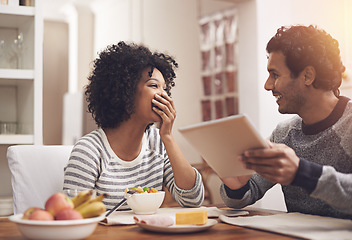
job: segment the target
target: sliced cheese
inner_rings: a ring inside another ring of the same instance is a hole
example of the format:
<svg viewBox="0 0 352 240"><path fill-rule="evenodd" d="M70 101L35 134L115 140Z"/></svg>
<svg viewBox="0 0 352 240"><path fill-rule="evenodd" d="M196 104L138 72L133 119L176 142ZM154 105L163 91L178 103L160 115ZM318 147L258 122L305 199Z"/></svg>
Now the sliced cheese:
<svg viewBox="0 0 352 240"><path fill-rule="evenodd" d="M206 210L200 210L196 211L181 211L176 213L176 225L195 224L199 225L204 224L206 223L208 219Z"/></svg>

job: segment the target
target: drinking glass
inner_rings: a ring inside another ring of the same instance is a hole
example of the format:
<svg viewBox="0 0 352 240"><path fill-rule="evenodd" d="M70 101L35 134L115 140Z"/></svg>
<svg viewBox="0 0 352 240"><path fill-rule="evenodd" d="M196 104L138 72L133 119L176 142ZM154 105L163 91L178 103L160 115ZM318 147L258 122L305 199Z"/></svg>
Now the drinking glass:
<svg viewBox="0 0 352 240"><path fill-rule="evenodd" d="M85 191L88 189L66 189L61 191L63 192L63 193L70 198L72 198L79 194L79 192ZM96 196L96 190L93 190L93 192L91 196L91 198L95 198Z"/></svg>
<svg viewBox="0 0 352 240"><path fill-rule="evenodd" d="M0 40L0 68L6 68L6 60L5 62L6 57L5 44L5 40Z"/></svg>
<svg viewBox="0 0 352 240"><path fill-rule="evenodd" d="M24 45L23 43L24 41L23 34L21 31L14 40L12 44L11 48L13 52L17 62L17 68L19 69L23 68L22 64L23 56L23 49Z"/></svg>

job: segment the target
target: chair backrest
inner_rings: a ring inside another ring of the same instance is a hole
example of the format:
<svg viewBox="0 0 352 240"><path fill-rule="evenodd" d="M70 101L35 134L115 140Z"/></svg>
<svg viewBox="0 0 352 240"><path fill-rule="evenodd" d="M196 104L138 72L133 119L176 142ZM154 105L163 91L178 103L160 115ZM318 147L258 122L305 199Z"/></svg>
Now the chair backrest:
<svg viewBox="0 0 352 240"><path fill-rule="evenodd" d="M13 193L13 206L14 214L22 213L30 207L39 207L43 208L47 199L54 193L62 191L64 175L64 169L68 161L73 146L55 145L50 146L40 145L17 145L8 147L7 154L8 163L11 173L11 181Z"/></svg>

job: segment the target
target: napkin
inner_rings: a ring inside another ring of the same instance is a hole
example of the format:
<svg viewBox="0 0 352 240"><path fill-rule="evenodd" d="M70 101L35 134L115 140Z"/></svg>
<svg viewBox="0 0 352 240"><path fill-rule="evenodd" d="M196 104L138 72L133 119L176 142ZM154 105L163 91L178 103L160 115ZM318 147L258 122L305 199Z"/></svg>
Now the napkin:
<svg viewBox="0 0 352 240"><path fill-rule="evenodd" d="M157 215L165 215L169 216L175 220L175 216L176 212L183 211L207 210L207 214L209 218L214 217L219 217L220 215L231 216L236 216L245 215L249 214L248 211L236 210L223 210L216 207L210 207L188 208L178 207L174 207L172 208L159 208L156 214ZM135 222L132 216L136 216L132 210L128 210L126 211L116 211L107 217L102 221L101 220L100 224L105 225L128 225L135 224Z"/></svg>
<svg viewBox="0 0 352 240"><path fill-rule="evenodd" d="M341 219L298 213L283 213L285 214L280 214L265 216L239 217L233 218L222 215L218 218L222 221L229 224L253 228L298 237L316 240L330 240L332 239L337 240L352 239L352 220Z"/></svg>
<svg viewBox="0 0 352 240"><path fill-rule="evenodd" d="M219 217L220 215L229 216L227 217L241 216L248 215L249 213L249 212L244 210L226 209L220 209L216 207L208 207L207 209L206 207L208 217Z"/></svg>

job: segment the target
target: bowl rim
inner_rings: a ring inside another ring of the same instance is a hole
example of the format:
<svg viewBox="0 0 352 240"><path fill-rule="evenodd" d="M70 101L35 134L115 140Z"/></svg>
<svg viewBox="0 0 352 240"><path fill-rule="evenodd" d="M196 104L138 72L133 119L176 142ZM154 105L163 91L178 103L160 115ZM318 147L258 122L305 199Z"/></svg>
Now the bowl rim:
<svg viewBox="0 0 352 240"><path fill-rule="evenodd" d="M165 191L157 191L159 192L151 193L137 193L130 195L130 197L139 196L148 196L148 195L152 196L153 194L156 195L164 195L165 193ZM125 196L127 195L125 192Z"/></svg>
<svg viewBox="0 0 352 240"><path fill-rule="evenodd" d="M54 220L50 221L32 220L22 219L23 214L21 213L22 214L17 214L9 216L9 220L18 224L28 225L41 226L65 226L82 225L100 222L101 221L106 218L105 217L105 213L104 213L97 217L81 219L77 220Z"/></svg>
<svg viewBox="0 0 352 240"><path fill-rule="evenodd" d="M148 193L134 194L127 197L127 204L132 211L136 214L141 215L151 214L155 214L163 203L165 196L165 191L159 191L155 193ZM148 204L148 207L144 206L142 208L141 204L145 201L151 201L149 200L153 200L153 204Z"/></svg>

